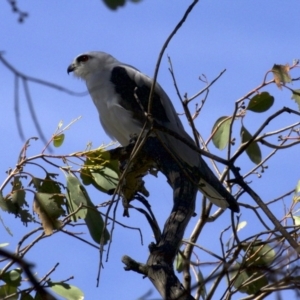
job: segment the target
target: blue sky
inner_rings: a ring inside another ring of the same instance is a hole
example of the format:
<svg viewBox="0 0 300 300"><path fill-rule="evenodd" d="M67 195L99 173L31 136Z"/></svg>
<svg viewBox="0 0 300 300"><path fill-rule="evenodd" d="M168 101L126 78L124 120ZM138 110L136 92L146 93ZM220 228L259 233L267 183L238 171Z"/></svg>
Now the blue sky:
<svg viewBox="0 0 300 300"><path fill-rule="evenodd" d="M173 101L178 113L182 111L168 68L167 54L171 57L177 81L182 95L187 92L190 97L205 86L197 78L204 73L211 82L225 67L226 72L210 91L209 100L195 124L206 140L209 136L212 126L218 117L231 114L236 100L260 84L266 72L271 69L274 63L281 64L292 63L293 59L300 58L300 43L299 36L300 20L298 15L300 4L298 0L282 1L231 1L200 1L169 45L162 60L158 80ZM109 52L119 60L135 66L152 77L159 52L164 42L189 5L189 1L171 1L145 0L137 4L128 3L125 7L115 11L108 10L100 0L56 1L24 1L18 1L19 7L30 14L23 24L19 24L6 1L0 2L1 51L5 51L5 58L20 71L31 76L52 82L78 92L86 91L84 83L67 74L66 69L74 57L85 51L98 50ZM54 281L63 280L74 274L75 279L70 282L84 290L87 299L135 299L153 289L152 299L159 297L148 280L132 272L125 272L120 260L122 255L126 254L144 263L149 255L147 246L153 239L148 224L136 212L132 212L130 219L121 218L123 208L119 207L117 216L120 221L131 226L141 226L145 245L141 246L138 233L118 226L115 230L109 259L102 270L100 288L95 288L99 258L96 250L64 235L57 234L39 243L27 254L27 260L36 262L36 274L41 277L53 267L56 262L60 262L58 269L51 277ZM63 154L84 150L87 143L91 141L95 147L110 141L100 126L97 113L89 96L75 97L35 84L29 84L36 112L45 136L50 138L60 120L66 124L79 116L83 117L67 131L65 144L54 153ZM0 89L2 108L0 112L0 127L2 138L2 157L0 161L0 183L6 178L5 170L14 166L23 143L19 138L14 115L13 92L14 77L4 66L0 65L1 84ZM270 161L268 173L258 180L254 175L252 185L265 202L294 187L299 179L299 172L296 167L300 161L295 149L288 149ZM148 185L151 195L150 202L162 226L172 205L171 192L162 175L158 179L148 178ZM290 98L290 93L271 86L267 90L275 96L275 104L271 112L263 115L250 115L243 121L250 131L256 130L267 115L286 105L296 110L297 106ZM212 249L219 247L219 235L221 230L230 223L230 215L227 211L217 223L213 223L204 233L199 242L202 246ZM10 249L15 249L17 241L33 227L24 228L14 217L0 212L1 216L15 236L11 237L0 227L1 242L10 242ZM37 135L22 91L21 96L21 118L26 138ZM293 116L285 115L267 129L272 130L297 121ZM89 189L94 204L109 200L109 196ZM254 167L245 155L238 161L244 174ZM29 155L39 154L44 144L39 141L31 144ZM251 225L251 215L243 212L242 219L249 220ZM212 146L213 153L225 157L225 153L218 151ZM253 231L245 229L245 237ZM244 196L241 201L252 201ZM187 231L187 237L192 228L192 224ZM290 204L291 199L287 197L286 202ZM239 142L238 130L236 136Z"/></svg>

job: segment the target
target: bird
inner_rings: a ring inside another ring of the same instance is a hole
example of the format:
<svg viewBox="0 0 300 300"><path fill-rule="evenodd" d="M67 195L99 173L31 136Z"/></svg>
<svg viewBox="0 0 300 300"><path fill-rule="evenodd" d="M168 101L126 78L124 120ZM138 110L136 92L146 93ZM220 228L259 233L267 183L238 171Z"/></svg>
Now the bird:
<svg viewBox="0 0 300 300"><path fill-rule="evenodd" d="M75 76L85 81L89 93L98 111L101 124L106 133L113 139L117 141L124 147L129 144L133 135L138 135L141 133L147 118L145 114L148 108L148 102L151 87L153 83L153 79L141 72L133 66L121 62L108 53L97 51L92 51L77 55L67 69L68 74L72 71ZM168 131L175 132L186 141L195 145L194 141L185 130L183 125L170 99L159 83L155 83L152 105L151 116L159 126L167 129L155 132L157 137L163 145L175 158L183 166L191 169L196 168L200 178L197 186L200 191L205 196L215 205L224 209L229 208L234 212L239 212L239 206L236 200L223 185L209 167L199 153L194 150L183 141L168 133Z"/></svg>

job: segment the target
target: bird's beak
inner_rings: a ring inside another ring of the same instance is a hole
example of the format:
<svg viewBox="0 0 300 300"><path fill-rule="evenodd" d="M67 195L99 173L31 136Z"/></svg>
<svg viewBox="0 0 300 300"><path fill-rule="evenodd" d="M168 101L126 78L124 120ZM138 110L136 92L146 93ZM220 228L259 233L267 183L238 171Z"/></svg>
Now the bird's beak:
<svg viewBox="0 0 300 300"><path fill-rule="evenodd" d="M69 73L74 71L76 68L77 67L73 64L69 65L69 66L67 70L68 75Z"/></svg>

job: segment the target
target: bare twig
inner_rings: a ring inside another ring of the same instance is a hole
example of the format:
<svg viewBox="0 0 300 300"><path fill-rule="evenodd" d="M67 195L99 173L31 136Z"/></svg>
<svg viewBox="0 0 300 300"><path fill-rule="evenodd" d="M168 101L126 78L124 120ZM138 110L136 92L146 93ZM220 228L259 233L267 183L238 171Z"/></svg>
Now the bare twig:
<svg viewBox="0 0 300 300"><path fill-rule="evenodd" d="M208 82L207 86L200 91L196 93L196 94L189 98L187 100L188 104L190 102L201 95L201 94L205 92L220 78L226 71L226 69L222 70L224 71L221 71L219 75L209 83Z"/></svg>
<svg viewBox="0 0 300 300"><path fill-rule="evenodd" d="M300 112L293 110L287 107L283 107L283 108L279 110L266 119L256 132L255 132L250 140L245 143L241 145L234 155L230 158L230 162L235 162L235 161L245 150L258 136L267 125L273 120L280 115L284 113L291 113L300 116Z"/></svg>
<svg viewBox="0 0 300 300"><path fill-rule="evenodd" d="M26 18L28 17L28 13L24 11L21 10L17 4L17 1L15 0L8 0L8 2L11 6L11 8L13 12L14 13L18 14L18 21L19 23L23 23Z"/></svg>
<svg viewBox="0 0 300 300"><path fill-rule="evenodd" d="M88 95L88 92L75 92L64 87L50 82L26 75L15 68L3 57L3 53L0 52L0 61L13 73L17 76L24 80L25 80L46 86L71 95L80 97Z"/></svg>
<svg viewBox="0 0 300 300"><path fill-rule="evenodd" d="M150 92L149 99L148 107L147 111L151 114L152 105L152 101L154 93L155 86L158 74L159 69L163 55L169 43L174 36L184 23L191 12L195 6L198 2L198 0L194 0L190 6L188 8L184 14L182 18L171 33L165 42L159 54L155 69L154 75L153 77L153 81Z"/></svg>

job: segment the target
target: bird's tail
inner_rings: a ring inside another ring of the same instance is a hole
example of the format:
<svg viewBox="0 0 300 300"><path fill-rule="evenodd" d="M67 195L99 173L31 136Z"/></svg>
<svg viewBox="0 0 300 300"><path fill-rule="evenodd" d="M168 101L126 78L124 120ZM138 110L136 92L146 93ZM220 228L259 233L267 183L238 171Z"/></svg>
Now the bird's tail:
<svg viewBox="0 0 300 300"><path fill-rule="evenodd" d="M226 189L207 165L205 161L200 157L200 166L199 170L200 174L200 179L198 185L198 189L214 204L224 209L229 208L235 212L239 212L239 205L235 199Z"/></svg>

